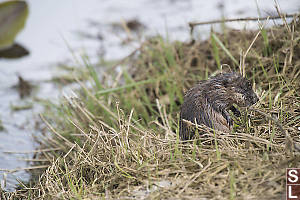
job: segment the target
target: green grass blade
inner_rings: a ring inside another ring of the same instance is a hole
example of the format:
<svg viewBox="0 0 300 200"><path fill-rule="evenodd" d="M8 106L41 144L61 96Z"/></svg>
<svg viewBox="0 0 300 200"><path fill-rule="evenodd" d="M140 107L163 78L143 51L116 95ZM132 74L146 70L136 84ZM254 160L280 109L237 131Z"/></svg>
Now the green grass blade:
<svg viewBox="0 0 300 200"><path fill-rule="evenodd" d="M105 89L97 92L96 94L102 94L100 95L107 94L113 92L119 91L122 90L129 88L130 88L141 85L149 83L152 83L158 80L154 79L147 79L149 80L138 81L140 82L130 83L119 87L113 88Z"/></svg>
<svg viewBox="0 0 300 200"><path fill-rule="evenodd" d="M212 33L212 37L219 45L230 58L237 66L239 65L238 61L235 59L229 51L220 40L214 33Z"/></svg>

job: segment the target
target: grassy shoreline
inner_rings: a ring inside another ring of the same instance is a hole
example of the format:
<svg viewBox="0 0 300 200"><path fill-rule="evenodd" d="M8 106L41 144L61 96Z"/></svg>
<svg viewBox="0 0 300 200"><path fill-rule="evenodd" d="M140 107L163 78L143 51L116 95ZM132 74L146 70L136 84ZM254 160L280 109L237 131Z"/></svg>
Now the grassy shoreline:
<svg viewBox="0 0 300 200"><path fill-rule="evenodd" d="M263 29L245 58L245 74L253 83L260 100L252 110L242 110L242 118L235 118L234 132L230 135L204 129L206 137L199 137L189 143L182 143L178 137L178 123L180 106L183 101L184 92L199 80L205 79L221 70L221 63L224 70L239 71L239 61L241 51L245 52L252 42L258 31L241 31L226 29L223 34L212 33L210 38L204 41L193 41L189 43L170 42L158 36L147 40L133 55L122 62L121 71L112 67L108 69L101 79L87 58L83 58L90 75L88 83L78 81L82 88L76 92L76 97L64 98L60 105L51 105L42 118L52 133L51 137L46 136L41 141L41 146L50 150L37 154L37 158L46 160L37 165L50 165L33 185L25 186L14 193L0 193L2 198L55 199L234 199L277 199L283 197L285 190L285 168L300 166L300 154L286 143L296 144L299 140L300 114L300 54L300 23L298 19L285 26L279 26ZM290 140L286 141L286 136L282 129L290 136Z"/></svg>

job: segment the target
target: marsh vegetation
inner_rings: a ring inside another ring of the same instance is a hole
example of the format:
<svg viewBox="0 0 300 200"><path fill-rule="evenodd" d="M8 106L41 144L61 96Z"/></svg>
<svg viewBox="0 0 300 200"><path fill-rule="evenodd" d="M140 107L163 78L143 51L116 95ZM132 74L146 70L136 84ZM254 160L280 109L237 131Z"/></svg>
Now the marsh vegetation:
<svg viewBox="0 0 300 200"><path fill-rule="evenodd" d="M285 20L283 25L260 29L255 31L230 29L225 26L222 33L211 32L211 37L204 41L193 40L186 43L177 41L173 42L160 36L150 38L144 42L129 56L117 62L107 62L105 72L100 77L88 57L82 56L88 77L83 80L79 77L75 77L80 87L73 96L68 96L61 100L60 104L47 103L47 111L41 115L51 134L47 134L39 140L41 147L46 150L36 154L36 166L49 166L38 175L36 181L22 186L14 193L0 192L2 198L54 199L237 199L280 199L285 193L285 168L299 166L300 160L299 154L300 100L300 20L296 17L288 24ZM206 132L189 142L183 142L179 139L178 130L179 113L185 91L201 80L229 68L234 71L241 71L252 83L260 101L250 109L244 109L240 118L234 117L234 129L232 133L226 134L199 126L199 130ZM249 49L245 58L241 58L241 52L245 52Z"/></svg>

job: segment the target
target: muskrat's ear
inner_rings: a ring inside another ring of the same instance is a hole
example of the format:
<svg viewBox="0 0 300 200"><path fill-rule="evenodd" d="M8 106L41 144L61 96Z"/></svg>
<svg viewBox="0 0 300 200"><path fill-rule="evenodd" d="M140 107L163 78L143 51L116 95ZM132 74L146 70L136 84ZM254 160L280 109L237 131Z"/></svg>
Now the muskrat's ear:
<svg viewBox="0 0 300 200"><path fill-rule="evenodd" d="M229 79L225 79L222 81L222 85L225 87L227 87L230 83L231 81Z"/></svg>
<svg viewBox="0 0 300 200"><path fill-rule="evenodd" d="M234 72L232 76L231 75L231 80L232 82L236 82L242 79L242 77L240 73Z"/></svg>
<svg viewBox="0 0 300 200"><path fill-rule="evenodd" d="M223 83L225 86L233 82L237 82L235 81L238 80L241 76L240 77L239 73L234 72L232 73L227 73L224 79L223 78Z"/></svg>
<svg viewBox="0 0 300 200"><path fill-rule="evenodd" d="M233 76L231 77L237 78L241 78L243 76L238 72L233 72Z"/></svg>

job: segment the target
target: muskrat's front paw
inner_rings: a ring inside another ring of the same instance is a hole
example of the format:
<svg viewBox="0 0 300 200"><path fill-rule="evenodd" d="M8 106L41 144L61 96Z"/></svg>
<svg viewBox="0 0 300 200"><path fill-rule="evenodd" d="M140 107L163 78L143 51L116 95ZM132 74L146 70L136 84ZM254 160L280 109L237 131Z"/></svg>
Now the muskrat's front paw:
<svg viewBox="0 0 300 200"><path fill-rule="evenodd" d="M226 119L228 124L230 127L233 126L233 120L229 117Z"/></svg>
<svg viewBox="0 0 300 200"><path fill-rule="evenodd" d="M228 125L231 126L233 125L233 121L230 116L228 112L225 110L223 110L222 113L223 116L226 120Z"/></svg>
<svg viewBox="0 0 300 200"><path fill-rule="evenodd" d="M240 117L241 115L240 111L236 109L236 110L233 111L233 113L236 117Z"/></svg>
<svg viewBox="0 0 300 200"><path fill-rule="evenodd" d="M233 106L231 106L230 109L236 117L240 117L241 115L240 111L236 108Z"/></svg>

